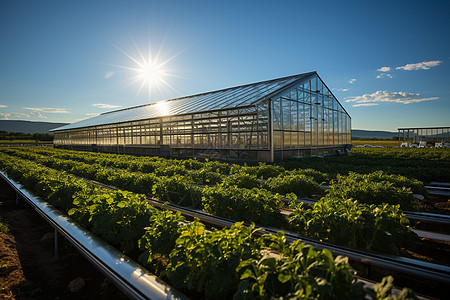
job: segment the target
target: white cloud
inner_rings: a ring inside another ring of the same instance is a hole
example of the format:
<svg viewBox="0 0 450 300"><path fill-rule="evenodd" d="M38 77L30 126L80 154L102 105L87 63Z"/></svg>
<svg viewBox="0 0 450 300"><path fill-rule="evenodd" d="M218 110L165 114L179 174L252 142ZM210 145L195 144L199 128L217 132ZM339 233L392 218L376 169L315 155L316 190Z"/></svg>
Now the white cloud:
<svg viewBox="0 0 450 300"><path fill-rule="evenodd" d="M0 105L0 108L4 108L9 106L4 105Z"/></svg>
<svg viewBox="0 0 450 300"><path fill-rule="evenodd" d="M43 118L49 118L46 116L42 115L40 111L32 111L30 114L30 116L34 117Z"/></svg>
<svg viewBox="0 0 450 300"><path fill-rule="evenodd" d="M380 104L377 103L360 103L362 104L357 104L353 105L353 107L366 106L376 106Z"/></svg>
<svg viewBox="0 0 450 300"><path fill-rule="evenodd" d="M70 112L66 110L68 109L60 108L39 108L23 107L23 109L31 110L35 112L55 113L68 113Z"/></svg>
<svg viewBox="0 0 450 300"><path fill-rule="evenodd" d="M382 72L387 72L391 71L391 68L389 67L383 67L381 68L376 70Z"/></svg>
<svg viewBox="0 0 450 300"><path fill-rule="evenodd" d="M105 79L107 79L113 76L115 73L114 71L109 71L111 72L106 72L104 76Z"/></svg>
<svg viewBox="0 0 450 300"><path fill-rule="evenodd" d="M350 84L353 84L356 80L357 79L353 78L348 81Z"/></svg>
<svg viewBox="0 0 450 300"><path fill-rule="evenodd" d="M350 90L347 88L343 88L341 89L337 89L337 91L341 91L344 92Z"/></svg>
<svg viewBox="0 0 450 300"><path fill-rule="evenodd" d="M422 62L413 64L409 64L395 68L398 70L404 70L408 71L415 70L426 70L439 65L442 61L437 60L435 61Z"/></svg>
<svg viewBox="0 0 450 300"><path fill-rule="evenodd" d="M388 73L384 74L386 73L381 73L383 74L379 74L376 78L383 78L387 77L388 78L392 78L392 75Z"/></svg>
<svg viewBox="0 0 450 300"><path fill-rule="evenodd" d="M97 107L104 109L117 108L121 106L114 105L108 104L98 103L96 104L92 104L92 106Z"/></svg>
<svg viewBox="0 0 450 300"><path fill-rule="evenodd" d="M100 115L97 113L87 113L86 115L91 117Z"/></svg>
<svg viewBox="0 0 450 300"><path fill-rule="evenodd" d="M29 118L30 116L30 115L22 113L17 113L13 112L11 113L0 113L0 119L7 120L9 120L11 118L15 119L18 118Z"/></svg>
<svg viewBox="0 0 450 300"><path fill-rule="evenodd" d="M365 94L361 96L350 97L346 99L346 102L355 102L354 107L359 106L371 106L376 105L380 102L409 104L435 100L440 99L437 97L421 98L419 93L397 92L382 91L378 91L372 94Z"/></svg>

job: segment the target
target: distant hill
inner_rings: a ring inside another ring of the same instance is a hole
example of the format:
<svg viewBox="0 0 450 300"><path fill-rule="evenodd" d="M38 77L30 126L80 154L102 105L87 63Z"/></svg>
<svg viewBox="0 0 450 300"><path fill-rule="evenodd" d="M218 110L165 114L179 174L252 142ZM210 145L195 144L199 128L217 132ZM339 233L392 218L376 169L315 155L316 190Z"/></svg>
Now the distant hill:
<svg viewBox="0 0 450 300"><path fill-rule="evenodd" d="M49 130L52 129L69 124L70 123L62 123L40 122L27 121L17 120L0 120L0 130L10 132L20 132L32 134L35 133L49 133Z"/></svg>
<svg viewBox="0 0 450 300"><path fill-rule="evenodd" d="M352 130L352 138L371 138L386 139L390 139L393 137L398 135L398 133L397 132L379 131L359 130L356 129Z"/></svg>

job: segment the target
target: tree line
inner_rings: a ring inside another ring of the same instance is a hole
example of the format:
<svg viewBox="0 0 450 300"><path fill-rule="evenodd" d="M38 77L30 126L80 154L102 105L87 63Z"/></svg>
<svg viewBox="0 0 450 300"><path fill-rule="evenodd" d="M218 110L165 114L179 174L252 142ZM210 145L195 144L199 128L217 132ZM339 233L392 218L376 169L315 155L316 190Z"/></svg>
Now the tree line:
<svg viewBox="0 0 450 300"><path fill-rule="evenodd" d="M20 132L13 132L1 131L0 129L0 140L31 140L48 141L52 141L53 139L53 134L43 133L34 133L32 134Z"/></svg>

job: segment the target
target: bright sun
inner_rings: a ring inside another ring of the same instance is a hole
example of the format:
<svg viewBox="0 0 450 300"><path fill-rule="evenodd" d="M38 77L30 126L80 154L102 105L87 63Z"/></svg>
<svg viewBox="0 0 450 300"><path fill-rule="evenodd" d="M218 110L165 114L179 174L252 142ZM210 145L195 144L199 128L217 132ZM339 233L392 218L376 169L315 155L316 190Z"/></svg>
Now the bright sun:
<svg viewBox="0 0 450 300"><path fill-rule="evenodd" d="M133 54L122 49L115 45L115 47L127 57L131 62L131 64L123 66L119 65L114 66L131 71L130 76L127 81L131 83L136 83L140 85L139 89L136 96L138 96L143 91L147 90L149 101L155 89L156 88L162 96L162 88L166 87L178 93L167 81L167 77L178 77L173 74L169 68L169 63L182 52L182 51L166 59L162 58L161 47L154 54L149 43L146 53L143 51L134 43L135 50Z"/></svg>
<svg viewBox="0 0 450 300"><path fill-rule="evenodd" d="M147 85L154 85L159 84L164 74L163 69L162 71L161 66L150 63L144 63L141 68L137 70L137 71L139 75L137 76L141 77L141 80Z"/></svg>

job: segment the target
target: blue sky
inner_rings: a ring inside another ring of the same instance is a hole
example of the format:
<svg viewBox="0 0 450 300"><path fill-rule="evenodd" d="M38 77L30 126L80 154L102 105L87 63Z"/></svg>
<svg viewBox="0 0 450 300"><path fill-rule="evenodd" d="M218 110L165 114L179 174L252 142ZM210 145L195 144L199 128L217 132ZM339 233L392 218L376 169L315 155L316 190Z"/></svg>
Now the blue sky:
<svg viewBox="0 0 450 300"><path fill-rule="evenodd" d="M121 107L127 107L249 83L312 71L317 71L352 117L352 129L396 131L400 127L450 126L450 1L158 1L22 1L0 0L0 119L58 122L72 122Z"/></svg>

